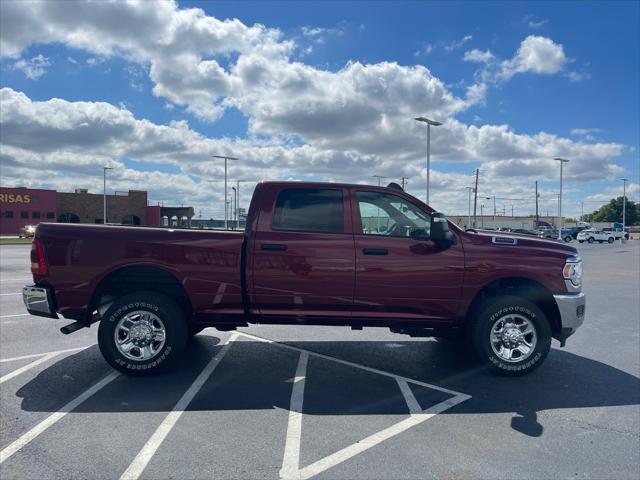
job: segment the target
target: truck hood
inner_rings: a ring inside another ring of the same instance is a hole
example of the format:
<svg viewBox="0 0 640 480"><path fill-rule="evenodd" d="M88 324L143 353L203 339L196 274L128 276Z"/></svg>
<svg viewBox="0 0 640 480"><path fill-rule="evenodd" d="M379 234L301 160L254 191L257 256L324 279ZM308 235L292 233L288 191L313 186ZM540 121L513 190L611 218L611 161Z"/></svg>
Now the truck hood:
<svg viewBox="0 0 640 480"><path fill-rule="evenodd" d="M477 233L469 232L464 232L465 238L469 239L472 244L479 244L489 246L494 246L498 249L502 249L506 247L510 247L518 250L541 254L546 253L554 256L567 257L577 255L577 249L564 241L560 241L540 238L529 235L506 232L481 230L477 230Z"/></svg>

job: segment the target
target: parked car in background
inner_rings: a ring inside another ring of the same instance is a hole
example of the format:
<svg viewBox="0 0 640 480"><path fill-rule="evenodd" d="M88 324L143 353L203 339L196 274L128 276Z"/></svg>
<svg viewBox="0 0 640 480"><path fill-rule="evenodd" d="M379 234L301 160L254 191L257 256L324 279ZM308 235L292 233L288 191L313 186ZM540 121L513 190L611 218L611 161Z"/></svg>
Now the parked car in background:
<svg viewBox="0 0 640 480"><path fill-rule="evenodd" d="M598 242L601 243L605 242L612 243L616 240L615 239L611 232L605 232L601 230L591 229L587 229L580 232L577 236L578 242L582 243L586 241L590 243Z"/></svg>
<svg viewBox="0 0 640 480"><path fill-rule="evenodd" d="M530 230L521 228L522 229L512 229L511 232L514 233L522 234L527 235L531 235L533 236L537 235L535 231Z"/></svg>
<svg viewBox="0 0 640 480"><path fill-rule="evenodd" d="M608 234L613 235L614 239L617 240L624 238L626 240L630 239L629 238L629 234L628 229L617 228L613 228L607 227L608 228L603 228L602 231Z"/></svg>
<svg viewBox="0 0 640 480"><path fill-rule="evenodd" d="M558 229L543 229L538 232L538 238L558 239ZM567 228L563 228L561 231L561 238L566 242L570 242L573 238L571 229Z"/></svg>
<svg viewBox="0 0 640 480"><path fill-rule="evenodd" d="M30 238L34 237L35 233L36 227L35 225L26 225L22 227L21 227L19 231L18 236L20 238Z"/></svg>

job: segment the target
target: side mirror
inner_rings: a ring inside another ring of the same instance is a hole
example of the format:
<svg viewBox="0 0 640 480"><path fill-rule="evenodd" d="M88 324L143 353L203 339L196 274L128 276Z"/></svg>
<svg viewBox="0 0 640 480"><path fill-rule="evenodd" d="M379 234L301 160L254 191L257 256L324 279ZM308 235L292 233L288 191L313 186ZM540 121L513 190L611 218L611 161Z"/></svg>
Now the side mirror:
<svg viewBox="0 0 640 480"><path fill-rule="evenodd" d="M432 218L430 235L430 239L439 246L445 248L455 244L456 242L456 236L451 232L445 215L441 213L436 212L432 214Z"/></svg>

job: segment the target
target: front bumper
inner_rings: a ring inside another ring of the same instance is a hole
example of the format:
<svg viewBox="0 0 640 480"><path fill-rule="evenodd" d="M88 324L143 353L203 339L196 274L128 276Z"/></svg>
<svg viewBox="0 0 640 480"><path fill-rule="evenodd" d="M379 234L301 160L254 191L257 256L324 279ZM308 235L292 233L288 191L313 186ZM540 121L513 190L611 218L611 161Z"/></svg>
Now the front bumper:
<svg viewBox="0 0 640 480"><path fill-rule="evenodd" d="M23 287L22 295L25 306L28 312L33 315L41 316L55 319L59 318L55 311L55 308L53 302L53 297L49 288L32 285L28 285Z"/></svg>
<svg viewBox="0 0 640 480"><path fill-rule="evenodd" d="M567 338L573 334L581 326L584 321L585 313L586 298L583 292L571 294L563 294L553 295L560 314L561 331L558 337L563 347Z"/></svg>

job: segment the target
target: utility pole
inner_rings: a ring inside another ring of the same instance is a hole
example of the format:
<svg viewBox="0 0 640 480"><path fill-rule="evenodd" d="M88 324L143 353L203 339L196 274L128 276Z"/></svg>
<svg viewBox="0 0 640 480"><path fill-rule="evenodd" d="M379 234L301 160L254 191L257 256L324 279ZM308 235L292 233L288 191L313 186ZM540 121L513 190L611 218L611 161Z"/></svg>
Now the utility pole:
<svg viewBox="0 0 640 480"><path fill-rule="evenodd" d="M535 203L536 211L535 215L536 223L536 229L539 225L539 202L538 185L538 181L535 181Z"/></svg>
<svg viewBox="0 0 640 480"><path fill-rule="evenodd" d="M237 213L237 192L236 187L231 187L233 191L233 194L231 202L232 202L231 217L232 225L234 220Z"/></svg>
<svg viewBox="0 0 640 480"><path fill-rule="evenodd" d="M471 228L471 192L475 189L472 187L467 186L466 189L468 189L468 219L467 228Z"/></svg>
<svg viewBox="0 0 640 480"><path fill-rule="evenodd" d="M236 181L237 193L237 197L236 204L237 214L236 221L237 225L236 225L239 230L240 227L240 220L239 215L240 209L239 205L240 199L240 183L246 181L244 180L238 180Z"/></svg>
<svg viewBox="0 0 640 480"><path fill-rule="evenodd" d="M372 175L373 178L377 178L378 184L378 186L381 186L381 180L384 179L388 178L388 177L377 175Z"/></svg>
<svg viewBox="0 0 640 480"><path fill-rule="evenodd" d="M227 156L214 155L211 157L215 158L224 159L224 190L225 212L225 229L229 228L228 227L228 220L227 203L228 199L227 180L227 164L228 160L233 160L237 162L238 158Z"/></svg>
<svg viewBox="0 0 640 480"><path fill-rule="evenodd" d="M477 203L478 185L479 168L476 168L475 177L474 199L474 209L473 218L474 216L473 224L473 228L476 228L477 221L476 220Z"/></svg>
<svg viewBox="0 0 640 480"><path fill-rule="evenodd" d="M107 166L103 167L103 224L107 224L107 210L106 203L107 205L106 196L106 174L107 170L111 170L114 168L110 167L105 167Z"/></svg>
<svg viewBox="0 0 640 480"><path fill-rule="evenodd" d="M404 192L406 183L408 183L408 178L403 176L402 178L401 176L401 186Z"/></svg>
<svg viewBox="0 0 640 480"><path fill-rule="evenodd" d="M426 183L426 204L429 205L430 181L430 130L431 126L438 126L442 125L442 123L423 117L418 117L413 120L421 122L427 123L427 160Z"/></svg>
<svg viewBox="0 0 640 480"><path fill-rule="evenodd" d="M562 211L562 199L563 177L563 167L564 163L568 163L569 160L557 157L553 159L560 162L560 183L559 204L558 213L559 219L558 236L558 240L562 240L562 232L561 232L563 224Z"/></svg>

